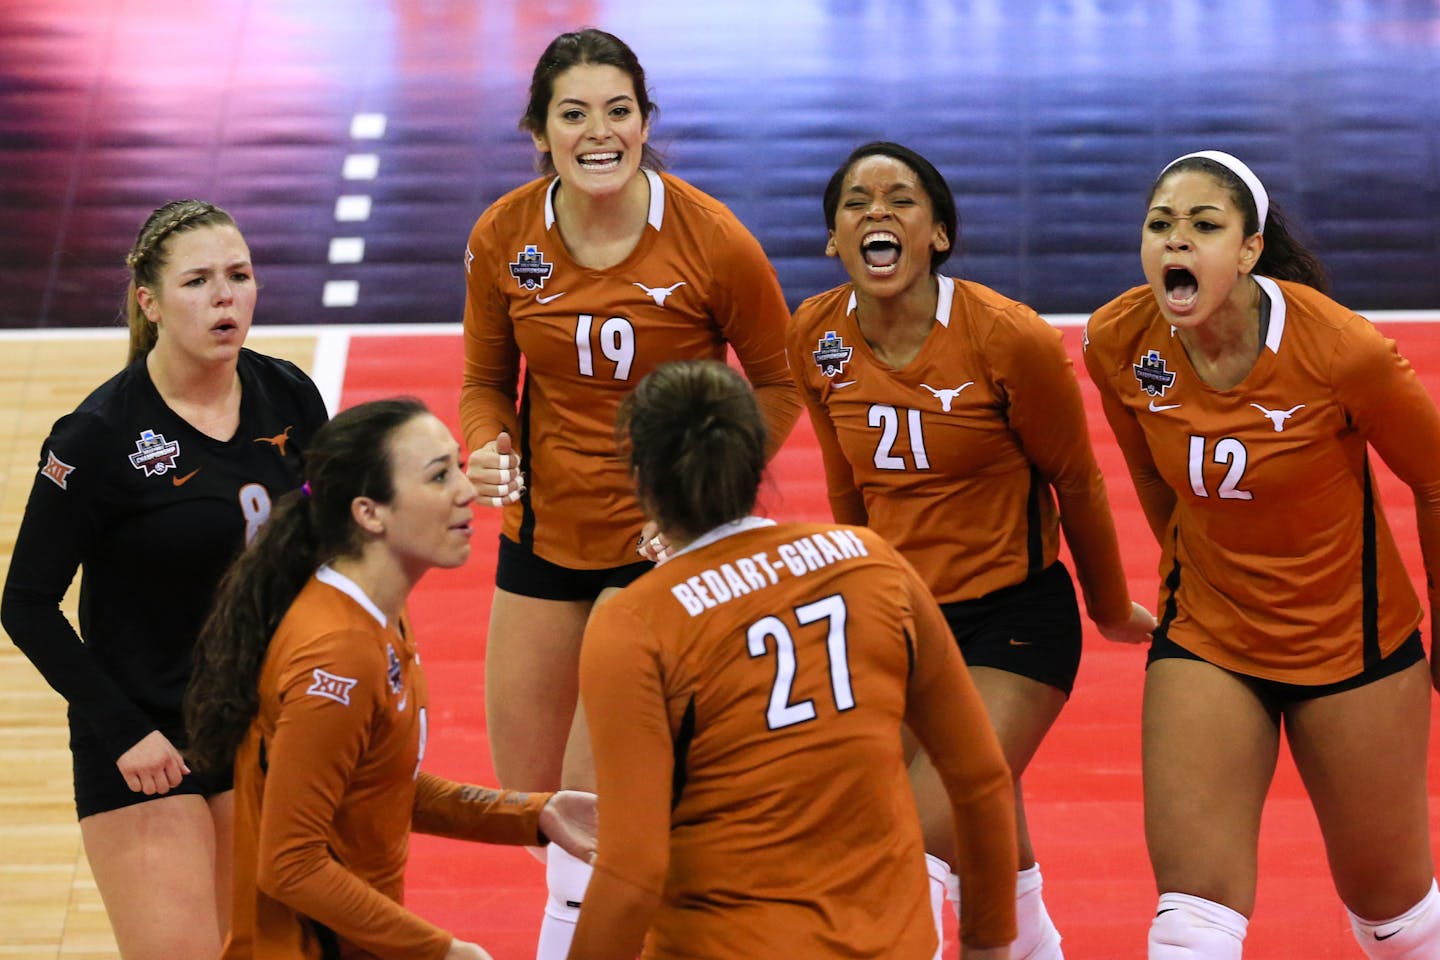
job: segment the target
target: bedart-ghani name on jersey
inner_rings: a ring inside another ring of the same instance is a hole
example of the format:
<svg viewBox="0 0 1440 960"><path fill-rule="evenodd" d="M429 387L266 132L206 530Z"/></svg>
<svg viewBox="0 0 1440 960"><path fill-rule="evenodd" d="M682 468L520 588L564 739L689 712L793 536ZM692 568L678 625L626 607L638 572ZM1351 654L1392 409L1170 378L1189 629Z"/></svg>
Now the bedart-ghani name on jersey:
<svg viewBox="0 0 1440 960"><path fill-rule="evenodd" d="M692 617L735 598L779 583L781 571L797 577L846 559L869 556L865 545L851 530L842 528L823 534L813 534L779 545L776 549L779 559L772 560L766 550L709 568L671 587L672 594Z"/></svg>

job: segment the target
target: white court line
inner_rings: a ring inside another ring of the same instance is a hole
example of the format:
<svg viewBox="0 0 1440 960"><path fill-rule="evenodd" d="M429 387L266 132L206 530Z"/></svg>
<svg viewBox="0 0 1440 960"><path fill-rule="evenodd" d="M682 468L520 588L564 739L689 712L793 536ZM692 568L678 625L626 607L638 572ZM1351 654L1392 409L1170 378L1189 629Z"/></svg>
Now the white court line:
<svg viewBox="0 0 1440 960"><path fill-rule="evenodd" d="M351 335L349 329L344 327L325 327L316 334L316 347L310 376L320 393L330 415L333 416L339 411Z"/></svg>

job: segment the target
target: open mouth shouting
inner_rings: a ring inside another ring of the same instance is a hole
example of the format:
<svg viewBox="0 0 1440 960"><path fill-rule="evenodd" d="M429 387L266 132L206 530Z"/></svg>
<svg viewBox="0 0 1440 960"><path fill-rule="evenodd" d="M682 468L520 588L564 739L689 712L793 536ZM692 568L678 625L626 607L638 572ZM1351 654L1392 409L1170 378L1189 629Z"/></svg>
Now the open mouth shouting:
<svg viewBox="0 0 1440 960"><path fill-rule="evenodd" d="M869 273L875 276L890 276L896 272L902 249L900 242L894 234L887 231L877 231L866 234L862 239L861 244L862 258Z"/></svg>
<svg viewBox="0 0 1440 960"><path fill-rule="evenodd" d="M1193 307L1198 297L1198 280L1189 269L1178 266L1169 266L1164 269L1163 279L1167 305L1173 309L1182 311Z"/></svg>

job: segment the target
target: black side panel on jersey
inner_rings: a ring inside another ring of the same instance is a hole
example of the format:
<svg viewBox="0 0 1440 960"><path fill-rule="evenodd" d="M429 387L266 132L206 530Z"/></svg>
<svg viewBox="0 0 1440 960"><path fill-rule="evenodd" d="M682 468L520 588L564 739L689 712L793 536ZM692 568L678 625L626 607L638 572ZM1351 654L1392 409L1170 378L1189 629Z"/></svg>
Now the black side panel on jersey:
<svg viewBox="0 0 1440 960"><path fill-rule="evenodd" d="M1044 568L1043 540L1041 522L1041 497L1048 495L1048 485L1041 476L1037 468L1032 465L1030 471L1030 486L1027 502L1026 520L1027 524L1027 545L1028 557L1027 578L1039 574Z"/></svg>
<svg viewBox="0 0 1440 960"><path fill-rule="evenodd" d="M315 920L307 918L315 938L321 948L321 954L322 960L343 960L338 936L331 929Z"/></svg>
<svg viewBox="0 0 1440 960"><path fill-rule="evenodd" d="M531 499L531 491L535 486L537 479L534 475L530 444L530 374L527 366L523 382L521 402L519 410L521 470L530 472L525 478L525 487L521 494L522 518L519 530L519 543L529 552L533 552L535 519Z"/></svg>
<svg viewBox="0 0 1440 960"><path fill-rule="evenodd" d="M1376 518L1377 505L1374 499L1368 449L1364 458L1362 561L1362 646L1364 668L1368 670L1378 664L1381 658L1378 627L1377 525Z"/></svg>
<svg viewBox="0 0 1440 960"><path fill-rule="evenodd" d="M678 806L688 779L688 753L696 731L695 701L692 694L684 713L674 743L674 762L672 778L672 811Z"/></svg>
<svg viewBox="0 0 1440 960"><path fill-rule="evenodd" d="M1166 599L1161 619L1153 634L1153 638L1157 640L1168 639L1168 628L1175 618L1178 612L1176 599L1181 577L1181 571L1178 559L1178 538L1179 534L1177 529L1174 536L1177 543L1176 557L1173 561L1172 569L1165 579Z"/></svg>

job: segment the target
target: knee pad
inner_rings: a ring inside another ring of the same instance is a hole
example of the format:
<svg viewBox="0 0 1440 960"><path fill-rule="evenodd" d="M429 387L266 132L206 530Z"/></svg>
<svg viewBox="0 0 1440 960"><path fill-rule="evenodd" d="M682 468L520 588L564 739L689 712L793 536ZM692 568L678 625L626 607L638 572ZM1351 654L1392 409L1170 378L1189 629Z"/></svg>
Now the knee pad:
<svg viewBox="0 0 1440 960"><path fill-rule="evenodd" d="M1017 937L1011 948L1011 960L1064 960L1060 945L1062 938L1046 910L1042 894L1043 880L1037 863L1017 874L1016 901Z"/></svg>
<svg viewBox="0 0 1440 960"><path fill-rule="evenodd" d="M1401 915L1384 921L1367 921L1348 911L1353 932L1363 951L1372 960L1429 960L1440 955L1440 891L1433 880L1430 889L1420 901Z"/></svg>
<svg viewBox="0 0 1440 960"><path fill-rule="evenodd" d="M552 845L548 850L546 862L546 879L548 895L545 910L548 916L573 923L577 922L581 905L592 871L591 866L556 846Z"/></svg>
<svg viewBox="0 0 1440 960"><path fill-rule="evenodd" d="M937 937L937 947L934 956L936 960L942 956L944 941L943 914L947 888L947 882L950 875L949 865L933 855L926 853L924 857L927 871L931 911Z"/></svg>
<svg viewBox="0 0 1440 960"><path fill-rule="evenodd" d="M1240 960L1248 921L1243 915L1221 904L1186 894L1164 893L1159 899L1157 911L1149 932L1149 960Z"/></svg>

